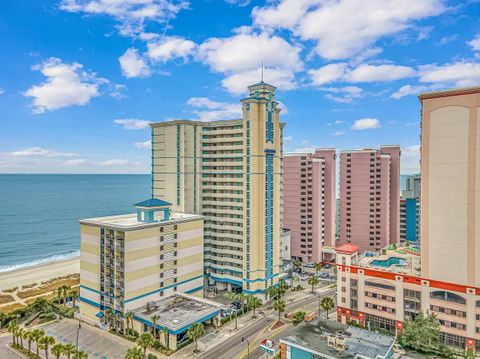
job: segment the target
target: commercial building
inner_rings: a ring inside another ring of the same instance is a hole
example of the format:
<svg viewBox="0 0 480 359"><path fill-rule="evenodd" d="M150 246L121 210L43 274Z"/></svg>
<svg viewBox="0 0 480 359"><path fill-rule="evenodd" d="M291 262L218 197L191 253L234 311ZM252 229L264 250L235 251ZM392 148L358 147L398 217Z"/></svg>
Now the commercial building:
<svg viewBox="0 0 480 359"><path fill-rule="evenodd" d="M241 100L243 115L242 119L207 122L179 120L152 124L152 192L154 197L164 198L173 204L173 209L180 212L191 212L205 215L205 271L210 283L214 283L220 289L240 289L249 294L261 294L267 288L277 283L281 264L280 237L282 226L282 162L282 135L284 124L280 124L278 102L274 101L275 87L261 82L248 87L249 96Z"/></svg>
<svg viewBox="0 0 480 359"><path fill-rule="evenodd" d="M336 149L318 149L313 153L293 153L285 155L283 161L283 203L284 227L291 230L291 254L292 258L301 260L303 263L320 262L324 260L323 246L335 247L335 241L336 206L335 195Z"/></svg>
<svg viewBox="0 0 480 359"><path fill-rule="evenodd" d="M360 255L358 246L349 243L337 249L338 292L337 297L339 321L355 320L364 325L368 324L393 331L401 331L407 318L412 318L421 311L433 312L440 321L443 342L449 345L480 350L480 268L477 261L480 256L479 201L478 160L480 156L479 126L480 122L480 87L436 92L419 95L422 105L422 121L421 174L422 178L421 201L421 252L419 246L401 247L387 247L379 258Z"/></svg>
<svg viewBox="0 0 480 359"><path fill-rule="evenodd" d="M146 332L151 332L153 336L158 338L163 346L175 351L182 343L190 341L187 335L188 329L195 323L201 323L218 327L220 323L221 304L204 299L182 293L176 293L151 302L149 302L142 306L133 310L134 315L132 319L132 328L139 333ZM155 323L152 318L156 318Z"/></svg>
<svg viewBox="0 0 480 359"><path fill-rule="evenodd" d="M203 216L194 214L184 214L171 212L170 203L153 198L135 205L137 212L132 214L96 218L80 220L81 239L80 284L80 315L87 321L105 327L108 320L115 320L118 328L124 328L123 314L148 303L178 292L184 292L202 296L204 283L203 266ZM106 317L105 312L109 308L121 315L112 319Z"/></svg>
<svg viewBox="0 0 480 359"><path fill-rule="evenodd" d="M398 243L400 238L400 146L383 146L378 149L370 149L341 151L340 158L340 225L339 242L352 241L364 251L376 251L388 244Z"/></svg>
<svg viewBox="0 0 480 359"><path fill-rule="evenodd" d="M354 359L360 358L367 359L388 359L392 357L395 340L394 337L339 323L320 319L316 319L310 322L305 322L299 325L287 336L281 338L280 343L282 359Z"/></svg>
<svg viewBox="0 0 480 359"><path fill-rule="evenodd" d="M405 181L405 188L402 192L402 197L405 198L411 198L420 199L421 187L421 178L419 174L414 174L416 175L410 175L406 176Z"/></svg>

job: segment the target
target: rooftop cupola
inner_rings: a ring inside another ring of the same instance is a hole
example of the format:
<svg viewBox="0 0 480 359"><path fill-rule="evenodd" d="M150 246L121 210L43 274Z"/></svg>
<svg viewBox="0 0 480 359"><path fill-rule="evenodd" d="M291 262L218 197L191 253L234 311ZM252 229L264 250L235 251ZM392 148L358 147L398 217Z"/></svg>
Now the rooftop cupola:
<svg viewBox="0 0 480 359"><path fill-rule="evenodd" d="M275 87L262 81L253 85L247 87L250 93L249 96L251 97L258 98L262 97L267 99L269 100L273 100L276 87Z"/></svg>
<svg viewBox="0 0 480 359"><path fill-rule="evenodd" d="M170 208L172 204L168 202L156 198L152 198L135 204L137 211L137 219L139 222L150 223L168 221L170 217Z"/></svg>

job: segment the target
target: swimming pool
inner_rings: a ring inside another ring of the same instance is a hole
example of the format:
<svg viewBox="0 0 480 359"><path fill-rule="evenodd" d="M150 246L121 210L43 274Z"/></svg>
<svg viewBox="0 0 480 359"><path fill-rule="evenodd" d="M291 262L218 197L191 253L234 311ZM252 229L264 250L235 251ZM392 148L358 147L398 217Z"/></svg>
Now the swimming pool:
<svg viewBox="0 0 480 359"><path fill-rule="evenodd" d="M399 265L403 266L406 264L406 260L404 258L394 257L389 257L388 259L384 260L373 260L370 264L374 266L389 267L393 265Z"/></svg>

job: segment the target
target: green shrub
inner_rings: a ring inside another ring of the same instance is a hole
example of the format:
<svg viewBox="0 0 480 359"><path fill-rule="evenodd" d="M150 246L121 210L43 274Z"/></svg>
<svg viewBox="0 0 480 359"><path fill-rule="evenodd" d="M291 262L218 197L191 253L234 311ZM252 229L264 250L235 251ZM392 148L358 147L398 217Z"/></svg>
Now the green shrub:
<svg viewBox="0 0 480 359"><path fill-rule="evenodd" d="M153 346L154 349L158 350L162 348L161 342L159 340L155 340Z"/></svg>
<svg viewBox="0 0 480 359"><path fill-rule="evenodd" d="M156 355L152 354L148 354L147 359L158 359L158 357Z"/></svg>

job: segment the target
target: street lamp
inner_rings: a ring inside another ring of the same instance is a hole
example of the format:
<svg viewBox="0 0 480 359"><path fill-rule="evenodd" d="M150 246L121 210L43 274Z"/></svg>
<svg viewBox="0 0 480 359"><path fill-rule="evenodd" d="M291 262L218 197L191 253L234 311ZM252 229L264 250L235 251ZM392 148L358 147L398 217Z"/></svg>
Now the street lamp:
<svg viewBox="0 0 480 359"><path fill-rule="evenodd" d="M243 342L247 342L247 359L249 359L250 349L249 350L250 344L247 338L246 337L242 337L241 341Z"/></svg>
<svg viewBox="0 0 480 359"><path fill-rule="evenodd" d="M79 342L79 332L81 328L81 323L79 319L78 321L78 325L76 335L76 349L78 352Z"/></svg>

